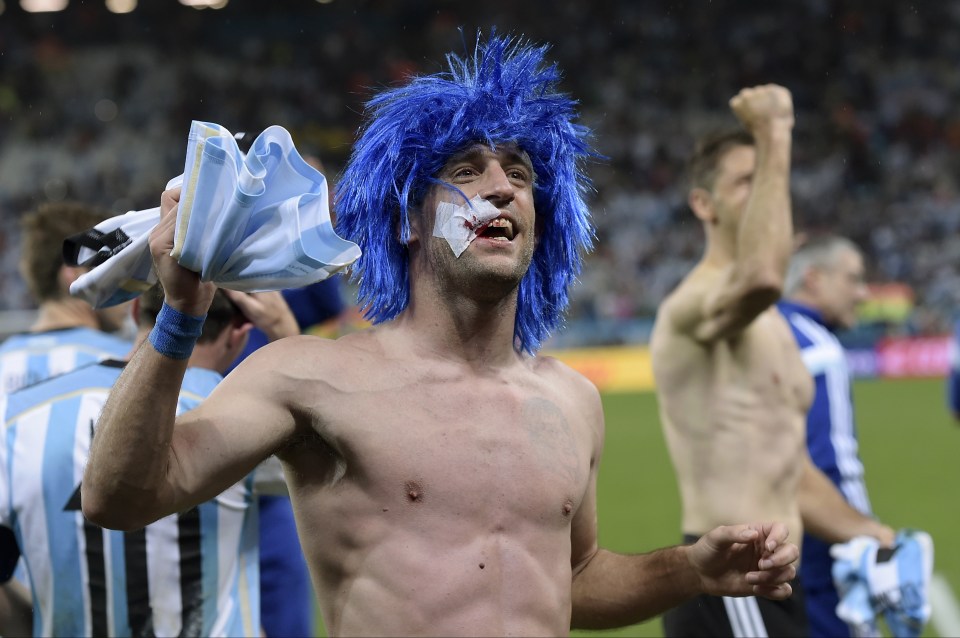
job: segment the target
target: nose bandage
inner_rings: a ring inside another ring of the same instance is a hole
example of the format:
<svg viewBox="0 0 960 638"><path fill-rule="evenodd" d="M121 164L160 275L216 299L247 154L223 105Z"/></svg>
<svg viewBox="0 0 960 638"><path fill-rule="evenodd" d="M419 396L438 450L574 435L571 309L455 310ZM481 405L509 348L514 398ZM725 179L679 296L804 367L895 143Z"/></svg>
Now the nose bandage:
<svg viewBox="0 0 960 638"><path fill-rule="evenodd" d="M463 206L449 202L440 202L437 207L433 236L445 238L457 258L460 256L478 235L477 231L485 224L500 216L500 209L478 195L467 202L468 206Z"/></svg>
<svg viewBox="0 0 960 638"><path fill-rule="evenodd" d="M179 207L172 256L183 266L200 274L202 281L211 281L222 287L247 292L303 287L321 280L354 262L361 255L358 246L337 236L331 225L326 178L299 156L288 131L273 125L256 137L248 153L241 152L233 135L220 125L194 121L189 134ZM71 294L85 299L97 307L110 306L134 297L158 280L149 255L148 233L159 221L159 209L129 213L103 222L74 244L66 263L93 267L71 285ZM124 230L120 242L112 231Z"/></svg>

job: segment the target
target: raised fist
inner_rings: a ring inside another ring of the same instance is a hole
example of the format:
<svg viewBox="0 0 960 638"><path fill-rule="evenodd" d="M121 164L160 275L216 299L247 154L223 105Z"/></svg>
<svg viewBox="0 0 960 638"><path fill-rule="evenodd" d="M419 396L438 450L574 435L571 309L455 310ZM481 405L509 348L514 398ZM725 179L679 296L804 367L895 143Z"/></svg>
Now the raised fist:
<svg viewBox="0 0 960 638"><path fill-rule="evenodd" d="M786 88L772 84L748 88L744 88L734 97L730 101L730 108L746 128L752 132L775 123L780 123L792 126L794 122L794 114L791 93Z"/></svg>

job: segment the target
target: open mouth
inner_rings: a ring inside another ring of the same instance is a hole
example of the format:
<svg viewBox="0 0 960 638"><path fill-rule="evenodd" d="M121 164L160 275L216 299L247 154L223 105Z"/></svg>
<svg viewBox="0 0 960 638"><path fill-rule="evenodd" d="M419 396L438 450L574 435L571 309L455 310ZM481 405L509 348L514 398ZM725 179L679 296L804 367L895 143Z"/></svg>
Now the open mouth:
<svg viewBox="0 0 960 638"><path fill-rule="evenodd" d="M489 239L503 241L511 241L514 237L514 231L512 222L505 218L499 217L478 229L477 236Z"/></svg>

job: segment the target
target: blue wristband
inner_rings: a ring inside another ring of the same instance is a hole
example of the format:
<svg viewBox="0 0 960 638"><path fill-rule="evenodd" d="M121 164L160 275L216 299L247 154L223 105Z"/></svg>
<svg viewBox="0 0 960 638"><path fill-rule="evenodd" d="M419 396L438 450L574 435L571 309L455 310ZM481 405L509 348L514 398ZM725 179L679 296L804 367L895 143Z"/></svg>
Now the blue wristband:
<svg viewBox="0 0 960 638"><path fill-rule="evenodd" d="M182 313L168 305L164 302L158 315L154 326L149 335L149 341L157 352L172 359L182 360L190 357L194 346L201 334L206 315L198 317Z"/></svg>

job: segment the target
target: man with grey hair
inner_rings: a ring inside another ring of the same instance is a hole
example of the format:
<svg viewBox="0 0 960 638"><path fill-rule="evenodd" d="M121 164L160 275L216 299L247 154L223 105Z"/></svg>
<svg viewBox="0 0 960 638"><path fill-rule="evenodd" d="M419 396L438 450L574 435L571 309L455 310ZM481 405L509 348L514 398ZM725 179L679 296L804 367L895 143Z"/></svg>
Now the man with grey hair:
<svg viewBox="0 0 960 638"><path fill-rule="evenodd" d="M864 481L864 468L858 454L858 444L854 422L849 370L844 349L834 331L852 328L857 323L857 306L867 298L867 288L864 281L864 259L858 247L847 238L832 235L811 240L797 249L790 262L784 283L784 298L777 306L787 320L800 348L803 360L815 381L815 396L807 417L807 446L812 461L836 486L850 505L866 515L872 515ZM850 636L850 628L835 612L839 599L831 574L833 562L828 543L809 534L804 534L800 577L804 587L811 637Z"/></svg>

